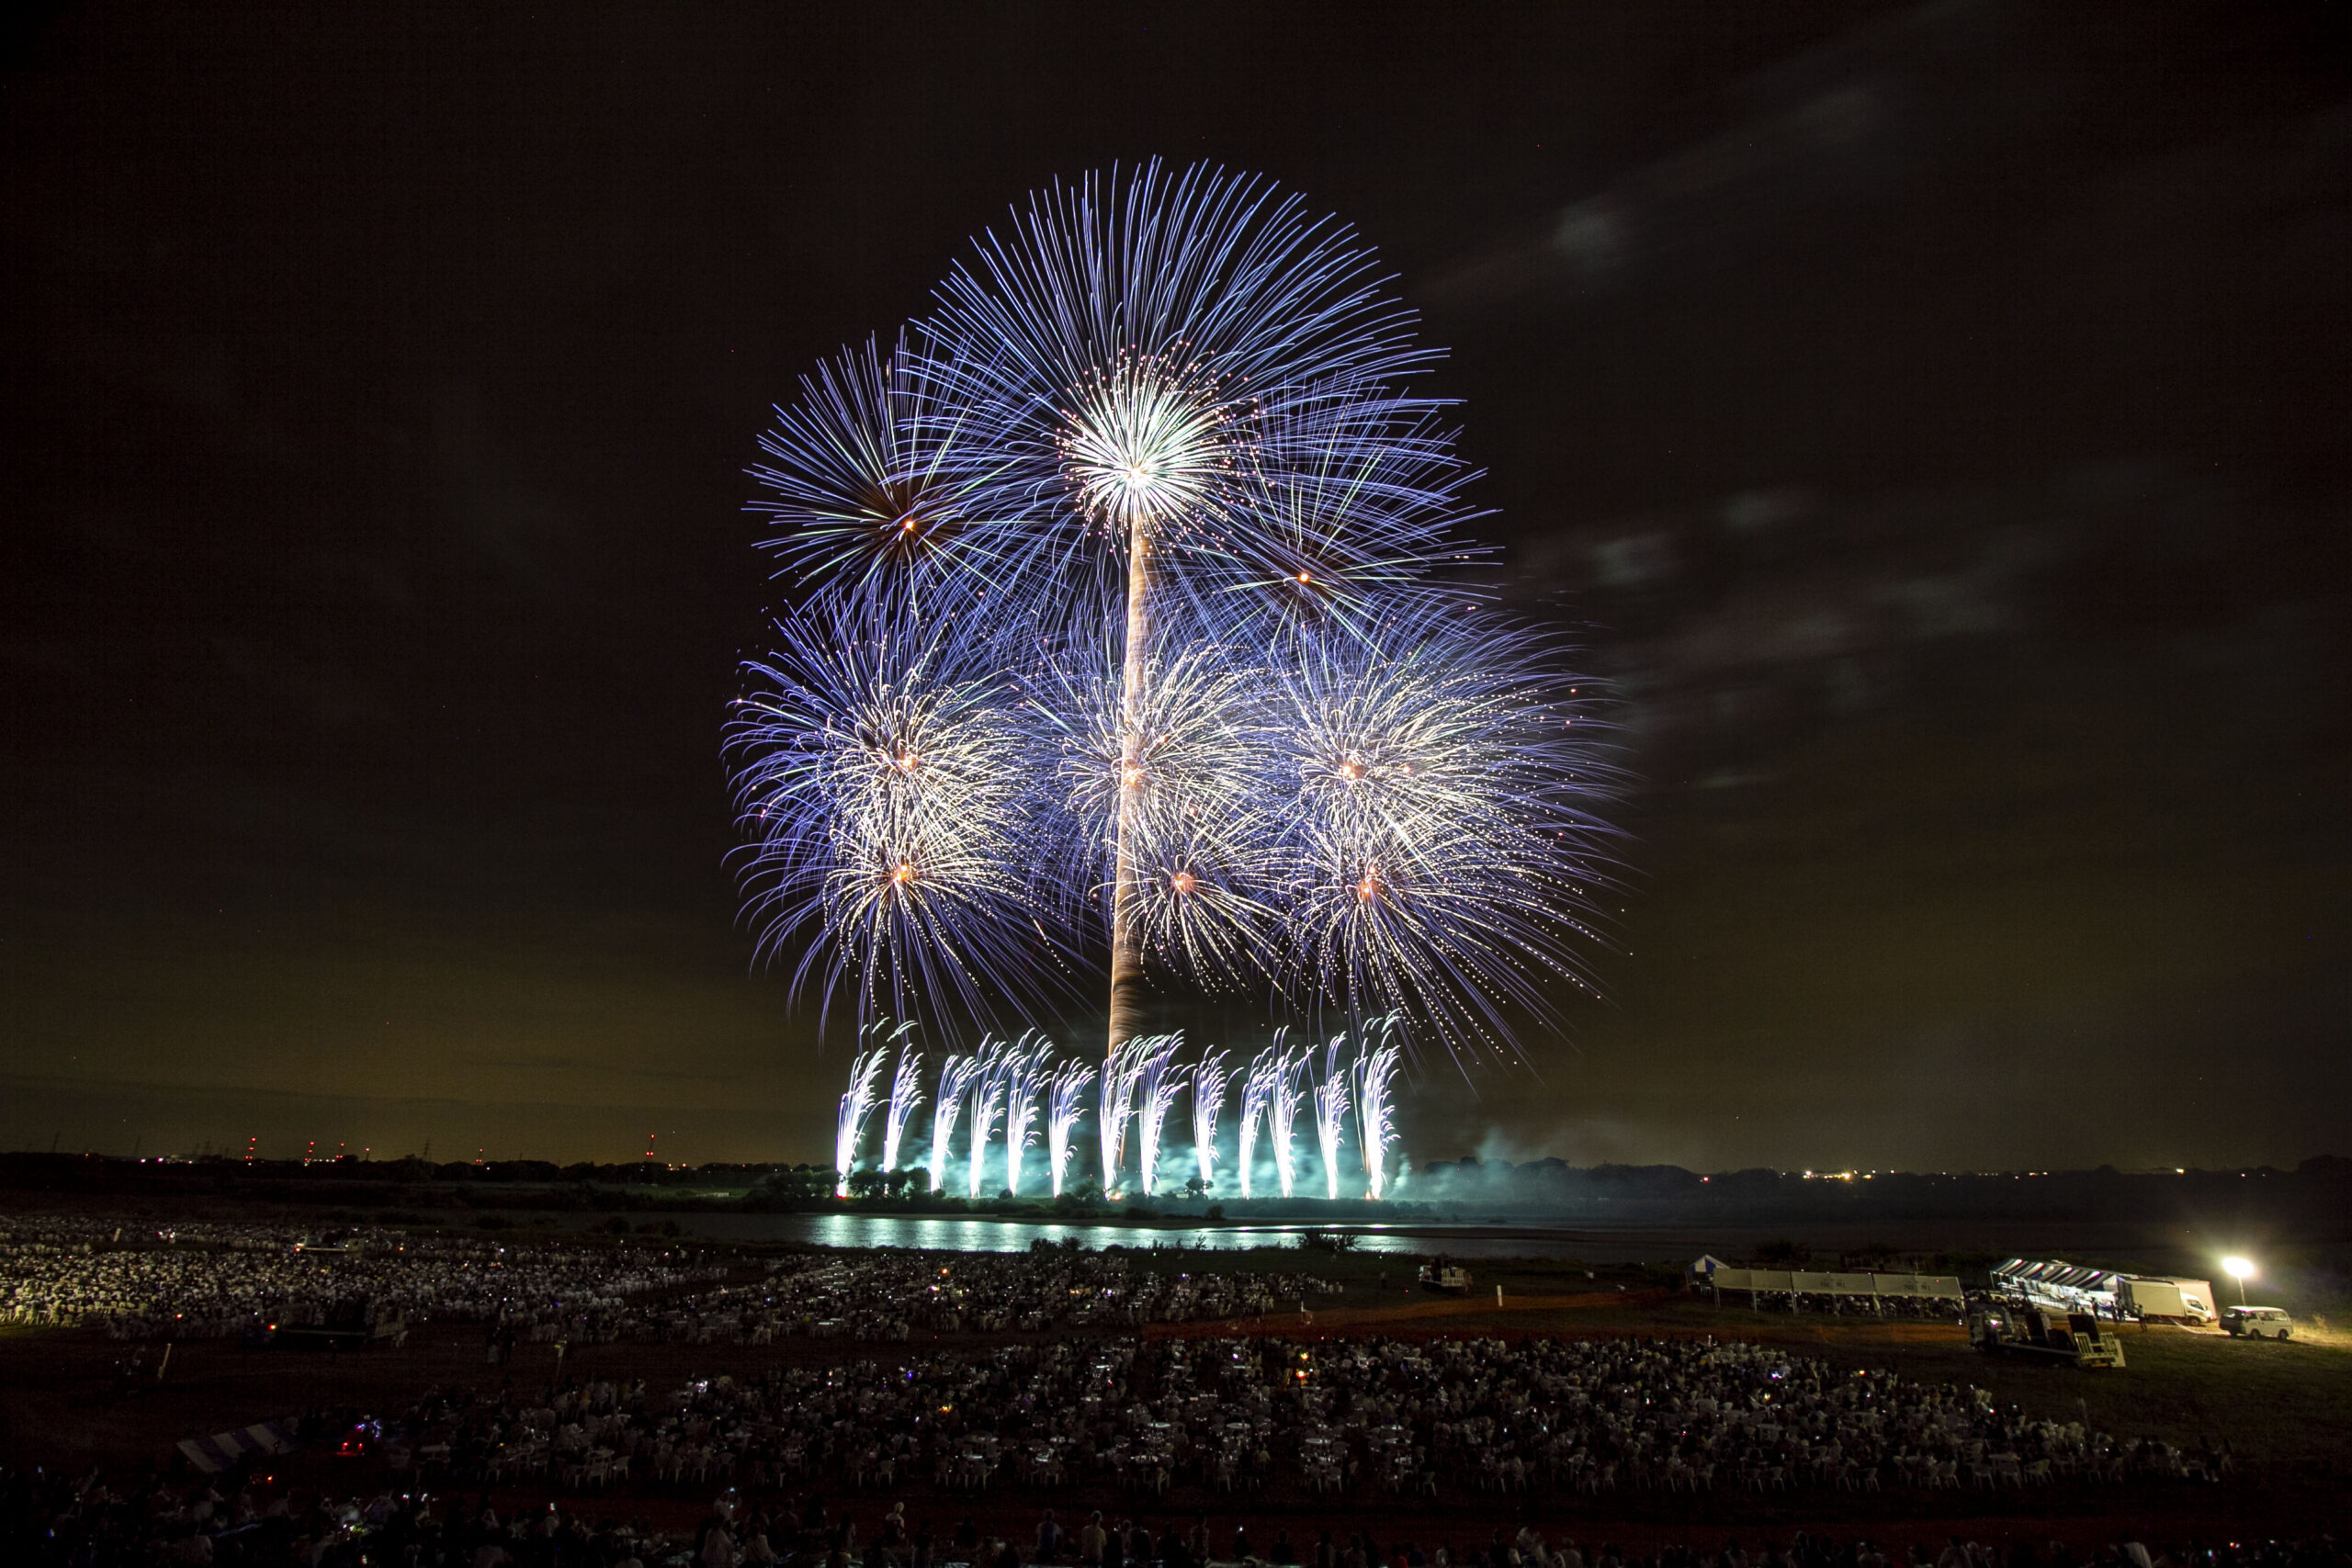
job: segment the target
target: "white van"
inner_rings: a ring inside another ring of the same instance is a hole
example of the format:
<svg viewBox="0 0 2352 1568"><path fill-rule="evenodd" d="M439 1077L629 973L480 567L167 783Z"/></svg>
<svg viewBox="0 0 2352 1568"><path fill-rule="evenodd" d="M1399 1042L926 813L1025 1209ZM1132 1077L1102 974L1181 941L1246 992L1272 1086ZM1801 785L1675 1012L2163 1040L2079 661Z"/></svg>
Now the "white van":
<svg viewBox="0 0 2352 1568"><path fill-rule="evenodd" d="M2233 1337L2285 1340L2291 1337L2292 1324L2290 1316L2280 1309L2267 1306L2226 1306L2221 1314L2221 1325Z"/></svg>

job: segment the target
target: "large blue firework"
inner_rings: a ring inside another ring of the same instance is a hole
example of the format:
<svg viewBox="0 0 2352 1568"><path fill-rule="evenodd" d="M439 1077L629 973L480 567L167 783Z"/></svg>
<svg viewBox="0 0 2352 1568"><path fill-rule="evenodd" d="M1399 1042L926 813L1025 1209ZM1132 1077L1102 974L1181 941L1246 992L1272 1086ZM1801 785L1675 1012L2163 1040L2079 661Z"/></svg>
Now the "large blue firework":
<svg viewBox="0 0 2352 1568"><path fill-rule="evenodd" d="M897 596L939 610L989 597L1015 599L1046 562L1039 549L1054 547L1053 529L1034 513L996 509L1003 464L989 462L969 431L969 415L933 395L933 382L903 332L888 348L875 339L851 347L802 379L798 403L775 409L775 425L758 441L765 460L750 470L763 491L751 509L772 519L775 529L761 545L778 558L786 576Z"/></svg>
<svg viewBox="0 0 2352 1568"><path fill-rule="evenodd" d="M1029 757L1018 695L1000 676L1004 644L941 618L926 620L895 600L829 594L776 620L773 652L744 666L749 686L729 725L739 820L748 841L741 871L763 952L797 954L796 988L816 983L828 1000L852 990L862 1017L924 1018L949 1040L1008 1005L1049 1006L1067 999L1069 971L1018 868L1039 855L1046 769Z"/></svg>
<svg viewBox="0 0 2352 1568"><path fill-rule="evenodd" d="M799 978L873 1016L921 1016L947 1038L1011 1010L1057 1006L1108 961L1110 1084L1141 1022L1150 976L1198 987L1256 987L1303 1012L1399 1013L1406 1034L1469 1055L1500 1046L1565 984L1583 985L1610 781L1594 748L1592 713L1547 639L1491 616L1448 578L1478 550L1444 404L1409 384L1435 360L1353 234L1259 178L1149 164L1039 192L948 276L929 315L818 370L763 443L761 509L779 525L765 546L820 591L809 606L779 616L776 653L754 663L731 735L753 908L769 950L798 953Z"/></svg>
<svg viewBox="0 0 2352 1568"><path fill-rule="evenodd" d="M1092 524L1120 551L1139 532L1163 544L1230 523L1247 529L1251 480L1262 472L1329 467L1335 440L1368 457L1385 440L1427 449L1437 400L1409 393L1403 380L1438 357L1412 341L1413 316L1383 289L1374 255L1341 224L1311 217L1303 200L1259 179L1196 166L1175 175L1155 163L1041 192L951 274L925 326L940 401L957 410L987 487L1004 495L996 511ZM1418 498L1395 513L1413 516L1426 509Z"/></svg>
<svg viewBox="0 0 2352 1568"><path fill-rule="evenodd" d="M1401 612L1370 637L1295 637L1270 670L1277 732L1296 792L1280 815L1277 862L1292 880L1284 898L1287 976L1295 995L1329 1001L1356 1021L1388 1013L1461 1054L1509 1046L1514 1010L1550 1019L1559 986L1592 989L1582 954L1592 945L1611 828L1596 813L1617 782L1597 746L1598 703L1559 675L1559 651L1546 637L1465 606Z"/></svg>

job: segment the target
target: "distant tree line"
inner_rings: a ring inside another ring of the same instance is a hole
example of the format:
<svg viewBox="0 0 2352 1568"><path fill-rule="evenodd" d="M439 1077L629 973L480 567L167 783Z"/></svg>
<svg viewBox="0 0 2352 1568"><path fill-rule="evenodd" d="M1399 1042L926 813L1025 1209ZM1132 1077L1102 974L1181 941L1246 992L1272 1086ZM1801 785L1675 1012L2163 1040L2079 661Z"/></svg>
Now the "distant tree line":
<svg viewBox="0 0 2352 1568"><path fill-rule="evenodd" d="M1405 1210L1464 1220L1554 1214L1634 1223L1760 1225L1816 1222L2009 1218L2178 1222L2221 1234L2299 1234L2341 1239L2352 1210L2352 1159L2323 1155L2293 1168L2125 1173L2111 1167L2057 1172L1805 1174L1760 1169L1703 1174L1671 1166L1573 1166L1555 1158L1516 1164L1471 1158L1418 1164L1387 1207L1346 1199L1329 1209L1333 1217L1369 1218ZM831 1165L713 1161L697 1166L527 1160L433 1163L419 1159L267 1160L217 1156L167 1161L29 1152L0 1155L0 1190L222 1198L368 1209L729 1210L778 1213L853 1205L925 1213L1115 1213L1124 1220L1155 1217L1136 1202L1105 1205L1090 1183L1057 1200L932 1195L917 1170L855 1172L847 1201L835 1197ZM1166 1199L1209 1218L1317 1209L1313 1199L1195 1208L1206 1195L1193 1191Z"/></svg>
<svg viewBox="0 0 2352 1568"><path fill-rule="evenodd" d="M1808 1174L1758 1168L1702 1175L1678 1167L1605 1165L1580 1168L1555 1158L1516 1164L1467 1157L1417 1165L1398 1196L1445 1209L1559 1213L1644 1221L1710 1220L1725 1224L1774 1224L1790 1221L2003 1218L2157 1220L2222 1223L2244 1217L2342 1227L2352 1212L2352 1158L2321 1155L2287 1170L2267 1166L2246 1169L2123 1172L2109 1165L2087 1170L1953 1173L1895 1172Z"/></svg>

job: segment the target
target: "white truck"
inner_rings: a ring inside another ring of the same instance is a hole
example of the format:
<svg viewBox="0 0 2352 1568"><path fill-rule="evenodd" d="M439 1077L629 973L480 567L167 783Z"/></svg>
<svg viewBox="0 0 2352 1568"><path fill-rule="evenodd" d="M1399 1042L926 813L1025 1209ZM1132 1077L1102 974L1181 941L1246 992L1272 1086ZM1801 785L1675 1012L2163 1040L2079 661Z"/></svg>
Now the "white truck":
<svg viewBox="0 0 2352 1568"><path fill-rule="evenodd" d="M2207 1281L2173 1278L2123 1276L2115 1282L2119 1307L2125 1313L2146 1321L2158 1319L2208 1325L2215 1321L2211 1285Z"/></svg>

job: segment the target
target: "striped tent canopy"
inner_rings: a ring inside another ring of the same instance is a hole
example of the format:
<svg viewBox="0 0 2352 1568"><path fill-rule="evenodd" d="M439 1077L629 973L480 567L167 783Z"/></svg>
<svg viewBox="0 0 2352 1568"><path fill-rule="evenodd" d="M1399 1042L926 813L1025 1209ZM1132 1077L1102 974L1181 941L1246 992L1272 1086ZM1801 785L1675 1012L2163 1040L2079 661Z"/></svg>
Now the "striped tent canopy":
<svg viewBox="0 0 2352 1568"><path fill-rule="evenodd" d="M299 1427L299 1418L289 1417L261 1423L204 1438L182 1439L177 1446L191 1464L201 1472L214 1475L231 1470L250 1454L280 1455L296 1447Z"/></svg>

